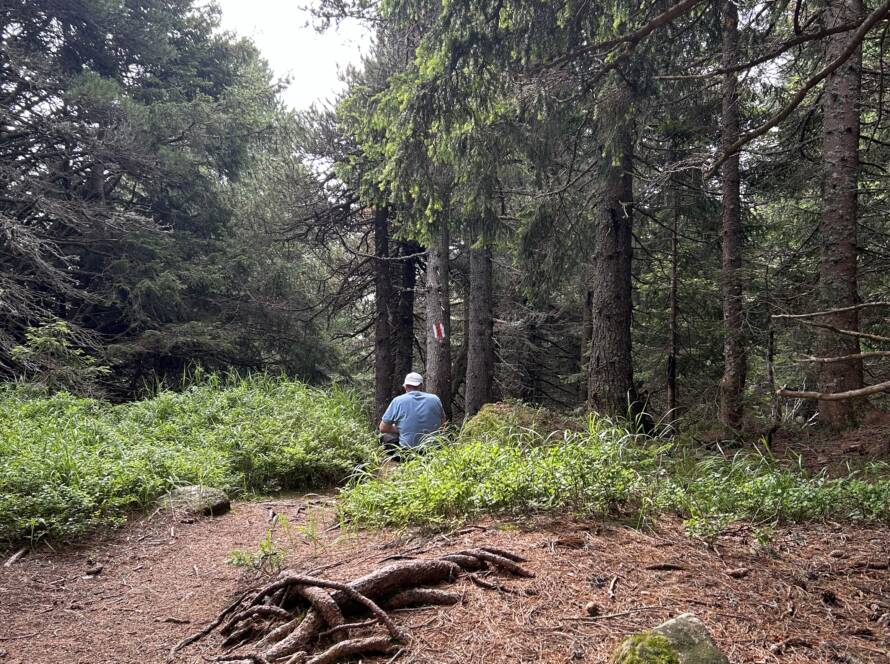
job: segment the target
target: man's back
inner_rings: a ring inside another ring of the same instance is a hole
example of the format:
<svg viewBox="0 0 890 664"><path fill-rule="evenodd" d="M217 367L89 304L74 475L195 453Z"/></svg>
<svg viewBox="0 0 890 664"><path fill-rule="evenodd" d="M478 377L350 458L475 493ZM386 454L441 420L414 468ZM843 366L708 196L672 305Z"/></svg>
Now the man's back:
<svg viewBox="0 0 890 664"><path fill-rule="evenodd" d="M395 424L398 429L400 446L413 447L423 442L423 437L439 428L445 418L444 411L441 401L436 395L416 390L412 390L395 398L390 404L382 418L384 422Z"/></svg>

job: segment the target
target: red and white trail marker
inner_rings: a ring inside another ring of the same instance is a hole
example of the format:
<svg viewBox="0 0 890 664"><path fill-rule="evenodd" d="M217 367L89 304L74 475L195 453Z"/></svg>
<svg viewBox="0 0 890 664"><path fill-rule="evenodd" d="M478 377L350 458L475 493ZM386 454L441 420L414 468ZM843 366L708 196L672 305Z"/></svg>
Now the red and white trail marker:
<svg viewBox="0 0 890 664"><path fill-rule="evenodd" d="M433 324L433 334L435 339L440 340L445 338L445 330L444 326L442 322L437 322Z"/></svg>

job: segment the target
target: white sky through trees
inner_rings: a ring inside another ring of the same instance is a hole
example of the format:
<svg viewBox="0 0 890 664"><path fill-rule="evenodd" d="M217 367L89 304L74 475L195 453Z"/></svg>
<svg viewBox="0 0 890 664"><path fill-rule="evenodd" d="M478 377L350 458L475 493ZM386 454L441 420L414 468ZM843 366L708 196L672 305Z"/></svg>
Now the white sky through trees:
<svg viewBox="0 0 890 664"><path fill-rule="evenodd" d="M290 85L282 95L285 103L297 110L307 109L313 102L331 100L344 88L338 74L349 64L358 64L362 53L367 53L371 38L370 32L355 21L344 22L339 28L332 26L326 33L318 34L312 26L312 16L305 7L312 3L308 0L215 0L222 10L222 27L253 40L278 77L289 77Z"/></svg>

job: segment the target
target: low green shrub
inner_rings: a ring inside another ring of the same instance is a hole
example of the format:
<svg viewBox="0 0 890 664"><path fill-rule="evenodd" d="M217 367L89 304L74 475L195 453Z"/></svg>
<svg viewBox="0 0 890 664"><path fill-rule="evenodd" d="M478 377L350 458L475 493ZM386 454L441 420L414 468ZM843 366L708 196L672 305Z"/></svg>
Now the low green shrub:
<svg viewBox="0 0 890 664"><path fill-rule="evenodd" d="M10 387L0 392L0 546L45 537L68 538L100 525L121 523L129 509L145 506L176 484L199 483L239 492L266 492L285 489L323 488L343 482L359 467L374 469L379 462L378 446L354 397L341 389L319 390L294 381L258 376L229 382L215 377L179 393L164 391L145 401L116 405L61 393L50 397L38 397Z"/></svg>
<svg viewBox="0 0 890 664"><path fill-rule="evenodd" d="M715 534L732 521L748 520L761 525L823 518L890 521L890 466L878 463L845 477L832 479L822 475L810 476L800 468L786 468L763 456L742 453L732 457L694 452L667 440L631 432L605 420L591 419L586 431L566 431L548 436L523 426L505 430L495 427L438 441L430 450L413 455L385 477L359 476L341 494L341 518L359 527L407 526L442 527L484 514L515 515L553 511L567 511L582 515L611 515L641 524L658 512L683 515L690 531L703 535Z"/></svg>
<svg viewBox="0 0 890 664"><path fill-rule="evenodd" d="M361 475L342 493L341 512L344 518L357 524L373 526L444 525L482 514L509 514L568 509L591 515L640 510L658 497L650 494L649 478L657 473L663 445L652 445L645 437L614 428L606 421L592 419L586 432L565 431L548 437L524 426L504 432L497 427L476 435L461 434L456 441L441 439L431 448L408 457L405 462L384 478Z"/></svg>
<svg viewBox="0 0 890 664"><path fill-rule="evenodd" d="M485 437L489 438L508 435L516 430L529 429L536 431L579 430L584 428L584 422L573 418L568 418L561 414L545 408L532 406L513 401L485 404L477 414L465 422L460 431L460 439L469 439Z"/></svg>

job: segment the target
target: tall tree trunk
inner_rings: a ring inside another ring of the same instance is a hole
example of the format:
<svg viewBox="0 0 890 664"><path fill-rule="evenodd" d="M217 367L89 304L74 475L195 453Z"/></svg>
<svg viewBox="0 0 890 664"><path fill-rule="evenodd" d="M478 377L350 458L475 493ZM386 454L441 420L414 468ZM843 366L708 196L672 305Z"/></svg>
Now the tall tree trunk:
<svg viewBox="0 0 890 664"><path fill-rule="evenodd" d="M389 259L389 212L387 208L378 208L374 214L374 229L375 255L379 259L374 261L375 307L375 411L377 419L381 417L393 395L392 368L393 354L391 320L391 313L393 296L391 268Z"/></svg>
<svg viewBox="0 0 890 664"><path fill-rule="evenodd" d="M742 421L742 399L746 380L747 362L743 330L742 283L741 279L743 238L741 216L739 156L737 151L725 161L721 168L723 208L722 219L722 272L721 279L723 306L724 344L724 370L720 385L720 420L727 429L738 430ZM739 103L737 91L737 75L734 71L723 74L722 91L721 142L724 150L735 142L739 135ZM722 4L722 65L724 69L736 65L738 57L738 15L734 0L725 0Z"/></svg>
<svg viewBox="0 0 890 664"><path fill-rule="evenodd" d="M583 294L581 329L580 372L582 378L580 382L580 399L585 404L588 399L588 385L589 365L592 337L592 308L593 294L590 279L590 266L585 266L584 271L582 296Z"/></svg>
<svg viewBox="0 0 890 664"><path fill-rule="evenodd" d="M819 278L821 305L825 310L858 304L857 265L857 190L859 166L859 108L861 77L861 47L846 63L827 77L823 94L823 209L820 226L821 252ZM840 392L863 387L863 369L861 360L821 365L819 373L819 392ZM820 418L833 429L838 430L854 424L858 404L851 400L841 401L819 401ZM859 353L858 339L820 330L819 347L821 356L839 356ZM864 11L861 0L831 0L829 10L828 26L863 20ZM853 310L827 317L822 321L838 328L859 331L858 311ZM845 33L829 37L826 59L830 61L840 55L847 41Z"/></svg>
<svg viewBox="0 0 890 664"><path fill-rule="evenodd" d="M588 405L591 410L610 416L625 416L636 401L633 379L631 332L632 309L632 206L633 202L632 147L632 126L629 120L619 119L616 127L612 154L606 154L603 161L604 194L597 212L593 234L593 251L591 263L591 346L588 380ZM618 157L616 165L613 155Z"/></svg>
<svg viewBox="0 0 890 664"><path fill-rule="evenodd" d="M680 203L679 184L675 184L676 188L673 195L673 210L671 244L671 270L669 303L670 313L669 324L670 344L667 365L667 379L668 407L671 419L676 418L676 412L678 401L677 374L676 368L678 349L678 231L680 212Z"/></svg>
<svg viewBox="0 0 890 664"><path fill-rule="evenodd" d="M452 384L451 393L453 402L457 403L462 390L465 386L467 361L470 333L470 283L468 278L462 295L460 320L461 324L461 343L456 357L452 356ZM465 388L460 402L465 409Z"/></svg>
<svg viewBox="0 0 890 664"><path fill-rule="evenodd" d="M451 418L451 361L450 338L451 331L450 314L449 270L449 238L447 226L443 226L438 235L431 241L428 253L426 276L426 314L427 335L426 386L428 390L440 397L447 416ZM444 332L444 338L437 338L436 327L440 323Z"/></svg>
<svg viewBox="0 0 890 664"><path fill-rule="evenodd" d="M492 271L492 255L490 247L470 248L469 330L465 396L465 416L470 417L476 414L484 404L491 401L494 362Z"/></svg>
<svg viewBox="0 0 890 664"><path fill-rule="evenodd" d="M420 246L413 242L405 242L400 245L401 252L398 304L393 310L393 326L395 342L395 353L393 373L393 386L397 391L405 375L412 371L414 336L414 315L416 288L417 255L421 250Z"/></svg>

